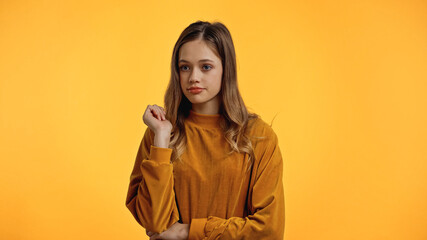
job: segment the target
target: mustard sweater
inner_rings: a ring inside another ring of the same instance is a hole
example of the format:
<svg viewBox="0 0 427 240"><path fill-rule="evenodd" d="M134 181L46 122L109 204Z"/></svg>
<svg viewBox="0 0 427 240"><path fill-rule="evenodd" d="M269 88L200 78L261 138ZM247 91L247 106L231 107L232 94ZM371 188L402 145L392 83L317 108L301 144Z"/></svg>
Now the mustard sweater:
<svg viewBox="0 0 427 240"><path fill-rule="evenodd" d="M172 149L154 146L154 133L147 127L139 147L130 180L126 201L126 205L138 223L149 231L158 232L163 232L176 222L190 224L189 239L267 239L271 240L283 239L285 219L285 208L283 182L283 162L277 136L270 126L260 118L250 120L248 129L256 158L249 171L245 171L247 167L248 153L234 153L230 155L226 155L231 149L222 132L219 125L220 114L210 115L197 113L191 110L185 121L185 131L187 135L187 149L182 156L182 163L178 160L171 163Z"/></svg>

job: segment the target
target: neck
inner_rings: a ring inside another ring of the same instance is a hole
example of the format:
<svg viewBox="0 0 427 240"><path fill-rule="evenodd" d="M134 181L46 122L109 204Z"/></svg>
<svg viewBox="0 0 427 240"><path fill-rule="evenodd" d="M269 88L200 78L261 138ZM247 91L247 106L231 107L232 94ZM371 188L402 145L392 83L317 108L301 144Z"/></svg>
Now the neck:
<svg viewBox="0 0 427 240"><path fill-rule="evenodd" d="M219 95L216 96L216 97L209 101L204 103L196 104L192 104L192 110L197 113L210 115L217 114L219 113L221 102Z"/></svg>
<svg viewBox="0 0 427 240"><path fill-rule="evenodd" d="M195 125L199 127L208 128L220 128L220 120L222 116L219 113L215 114L204 114L198 113L190 109L189 115L188 116L186 120L191 124Z"/></svg>

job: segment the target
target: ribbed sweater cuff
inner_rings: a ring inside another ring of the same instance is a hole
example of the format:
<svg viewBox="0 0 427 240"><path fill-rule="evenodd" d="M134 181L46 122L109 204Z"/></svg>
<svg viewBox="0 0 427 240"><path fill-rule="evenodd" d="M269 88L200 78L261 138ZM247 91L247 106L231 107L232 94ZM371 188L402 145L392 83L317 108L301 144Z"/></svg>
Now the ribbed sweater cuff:
<svg viewBox="0 0 427 240"><path fill-rule="evenodd" d="M205 237L205 233L204 231L207 220L207 218L193 218L191 221L189 232L188 240L200 240L204 238Z"/></svg>
<svg viewBox="0 0 427 240"><path fill-rule="evenodd" d="M172 149L170 148L165 148L157 147L153 145L151 145L150 152L150 160L154 160L158 162L166 163L170 163L171 156L172 152Z"/></svg>

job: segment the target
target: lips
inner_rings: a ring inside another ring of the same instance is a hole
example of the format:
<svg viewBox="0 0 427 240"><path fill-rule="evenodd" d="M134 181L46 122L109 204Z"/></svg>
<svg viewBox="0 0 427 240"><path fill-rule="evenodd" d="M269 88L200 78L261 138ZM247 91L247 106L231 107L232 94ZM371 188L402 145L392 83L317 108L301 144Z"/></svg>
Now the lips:
<svg viewBox="0 0 427 240"><path fill-rule="evenodd" d="M187 89L189 90L188 91L193 94L197 94L203 91L205 89L203 88L195 87L191 87Z"/></svg>

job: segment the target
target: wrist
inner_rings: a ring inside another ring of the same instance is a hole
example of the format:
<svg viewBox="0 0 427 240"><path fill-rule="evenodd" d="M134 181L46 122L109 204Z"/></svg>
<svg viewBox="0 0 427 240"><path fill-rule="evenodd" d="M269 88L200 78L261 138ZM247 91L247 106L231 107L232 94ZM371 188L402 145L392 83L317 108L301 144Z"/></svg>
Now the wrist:
<svg viewBox="0 0 427 240"><path fill-rule="evenodd" d="M160 130L155 132L154 131L155 135L164 136L169 136L171 135L171 131L167 130Z"/></svg>
<svg viewBox="0 0 427 240"><path fill-rule="evenodd" d="M163 148L167 148L169 147L170 137L170 133L166 132L162 132L158 133L155 133L154 140L154 146Z"/></svg>

